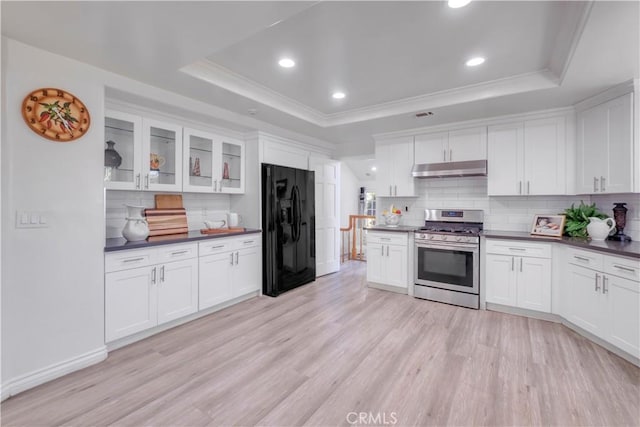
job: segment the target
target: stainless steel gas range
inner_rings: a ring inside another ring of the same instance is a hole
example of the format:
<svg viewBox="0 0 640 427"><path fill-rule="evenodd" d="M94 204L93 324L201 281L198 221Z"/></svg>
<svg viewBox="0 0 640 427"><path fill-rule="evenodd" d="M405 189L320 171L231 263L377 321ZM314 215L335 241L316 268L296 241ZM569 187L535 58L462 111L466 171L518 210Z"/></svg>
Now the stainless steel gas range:
<svg viewBox="0 0 640 427"><path fill-rule="evenodd" d="M483 228L483 218L484 214L482 210L462 210L430 209L425 211L425 226L415 232L415 254L414 297L479 309L479 273L480 239L479 235Z"/></svg>

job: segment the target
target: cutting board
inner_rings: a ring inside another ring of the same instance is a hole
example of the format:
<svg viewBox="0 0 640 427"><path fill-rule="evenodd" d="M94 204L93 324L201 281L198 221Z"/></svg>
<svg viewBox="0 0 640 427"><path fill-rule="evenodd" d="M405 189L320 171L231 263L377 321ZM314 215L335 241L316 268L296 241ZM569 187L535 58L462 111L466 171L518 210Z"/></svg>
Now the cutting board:
<svg viewBox="0 0 640 427"><path fill-rule="evenodd" d="M188 231L188 226L186 212L185 208L177 208L173 209L145 209L145 214L149 227L149 236L154 236L174 234L187 233Z"/></svg>
<svg viewBox="0 0 640 427"><path fill-rule="evenodd" d="M157 194L153 197L155 198L155 205L156 209L168 209L183 208L183 202L182 195L176 194Z"/></svg>
<svg viewBox="0 0 640 427"><path fill-rule="evenodd" d="M237 228L228 228L206 229L202 229L200 230L201 234L226 234L244 232L247 230L244 228L239 228L241 227Z"/></svg>

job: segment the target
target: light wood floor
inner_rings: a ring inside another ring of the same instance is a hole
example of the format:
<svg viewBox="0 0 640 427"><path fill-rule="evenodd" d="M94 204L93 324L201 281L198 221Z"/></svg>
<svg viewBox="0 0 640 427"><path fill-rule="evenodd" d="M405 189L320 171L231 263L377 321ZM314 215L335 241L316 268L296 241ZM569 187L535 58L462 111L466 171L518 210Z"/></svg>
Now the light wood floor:
<svg viewBox="0 0 640 427"><path fill-rule="evenodd" d="M273 299L261 296L111 353L106 361L15 396L2 404L2 425L232 425L345 425L350 412L371 412L377 423L397 421L397 425L638 425L640 421L640 369L558 324L491 312L477 311L421 300L366 287L364 263L350 263L340 272Z"/></svg>

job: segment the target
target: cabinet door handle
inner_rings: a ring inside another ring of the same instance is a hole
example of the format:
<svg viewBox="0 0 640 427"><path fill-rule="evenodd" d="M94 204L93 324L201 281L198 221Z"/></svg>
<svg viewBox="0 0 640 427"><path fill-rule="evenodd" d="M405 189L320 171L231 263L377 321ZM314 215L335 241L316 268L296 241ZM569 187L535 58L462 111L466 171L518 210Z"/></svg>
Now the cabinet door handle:
<svg viewBox="0 0 640 427"><path fill-rule="evenodd" d="M633 273L635 273L635 269L630 268L621 266L619 265L615 265L614 263L613 267L614 267L621 270Z"/></svg>
<svg viewBox="0 0 640 427"><path fill-rule="evenodd" d="M603 192L605 191L605 177L601 177L600 182L600 191Z"/></svg>
<svg viewBox="0 0 640 427"><path fill-rule="evenodd" d="M446 149L443 149L443 161L447 162L446 161Z"/></svg>
<svg viewBox="0 0 640 427"><path fill-rule="evenodd" d="M514 262L515 258L513 256L511 259L512 263L511 261L511 271L514 271Z"/></svg>
<svg viewBox="0 0 640 427"><path fill-rule="evenodd" d="M163 282L165 281L165 266L163 265L160 270L160 281Z"/></svg>
<svg viewBox="0 0 640 427"><path fill-rule="evenodd" d="M596 177L594 177L594 182L593 187L594 185L593 191L596 192L598 191L598 178Z"/></svg>
<svg viewBox="0 0 640 427"><path fill-rule="evenodd" d="M137 257L139 258L134 258L123 260L124 263L134 262L143 260L145 258L143 257Z"/></svg>
<svg viewBox="0 0 640 427"><path fill-rule="evenodd" d="M523 270L523 258L520 258L520 272L524 271Z"/></svg>
<svg viewBox="0 0 640 427"><path fill-rule="evenodd" d="M182 250L180 251L172 252L172 256L184 254L184 253L188 253L190 251L188 250Z"/></svg>
<svg viewBox="0 0 640 427"><path fill-rule="evenodd" d="M519 181L518 194L521 195L522 193L522 181Z"/></svg>
<svg viewBox="0 0 640 427"><path fill-rule="evenodd" d="M604 294L608 293L607 281L610 279L604 275L603 274L602 292Z"/></svg>
<svg viewBox="0 0 640 427"><path fill-rule="evenodd" d="M387 248L386 252L388 252L386 254L388 258L389 254L389 247L388 244L386 248Z"/></svg>
<svg viewBox="0 0 640 427"><path fill-rule="evenodd" d="M234 265L234 255L235 254L231 253L231 258L230 265L234 266L232 265Z"/></svg>
<svg viewBox="0 0 640 427"><path fill-rule="evenodd" d="M449 152L449 161L452 161L452 149L450 149Z"/></svg>
<svg viewBox="0 0 640 427"><path fill-rule="evenodd" d="M136 177L136 189L140 189L140 183L141 185L140 178L140 174L137 174Z"/></svg>
<svg viewBox="0 0 640 427"><path fill-rule="evenodd" d="M394 185L394 195L397 196L397 185Z"/></svg>
<svg viewBox="0 0 640 427"><path fill-rule="evenodd" d="M524 248L510 247L509 246L509 250L516 251L525 251L528 249Z"/></svg>
<svg viewBox="0 0 640 427"><path fill-rule="evenodd" d="M151 277L152 284L156 284L156 268L155 266L152 270L152 279Z"/></svg>
<svg viewBox="0 0 640 427"><path fill-rule="evenodd" d="M527 181L527 194L530 194L530 181Z"/></svg>
<svg viewBox="0 0 640 427"><path fill-rule="evenodd" d="M381 251L382 249L381 256L384 256L384 245L381 245Z"/></svg>
<svg viewBox="0 0 640 427"><path fill-rule="evenodd" d="M599 283L600 275L601 274L596 273L595 278L595 290L597 293L600 289Z"/></svg>
<svg viewBox="0 0 640 427"><path fill-rule="evenodd" d="M145 174L145 188L148 189L149 189L149 175L147 174Z"/></svg>
<svg viewBox="0 0 640 427"><path fill-rule="evenodd" d="M574 254L573 258L581 261L588 262L589 262L589 259L587 258L575 255Z"/></svg>
<svg viewBox="0 0 640 427"><path fill-rule="evenodd" d="M392 193L392 187L390 184L389 189L389 194L391 197Z"/></svg>
<svg viewBox="0 0 640 427"><path fill-rule="evenodd" d="M236 252L235 255L235 264L238 265L239 259L239 252Z"/></svg>
<svg viewBox="0 0 640 427"><path fill-rule="evenodd" d="M213 191L215 192L219 191L217 189L217 185L218 181L216 180L214 180Z"/></svg>

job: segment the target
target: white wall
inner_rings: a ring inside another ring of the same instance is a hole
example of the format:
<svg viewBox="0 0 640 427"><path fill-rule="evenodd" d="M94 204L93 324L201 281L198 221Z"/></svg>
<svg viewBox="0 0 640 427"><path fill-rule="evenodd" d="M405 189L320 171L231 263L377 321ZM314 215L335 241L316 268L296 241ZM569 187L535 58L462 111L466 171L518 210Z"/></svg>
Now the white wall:
<svg viewBox="0 0 640 427"><path fill-rule="evenodd" d="M31 385L43 368L64 372L66 363L96 361L105 356L104 341L103 279L104 211L102 174L103 156L104 88L102 82L95 78L95 69L3 38L2 55L2 72L7 85L3 95L4 110L1 121L6 134L2 141L2 229L2 381L3 395ZM70 143L56 143L40 137L30 130L23 121L20 109L24 97L32 91L44 87L63 88L79 97L89 109L92 121L91 128L83 138ZM15 225L16 211L42 211L48 216L49 228L17 229Z"/></svg>
<svg viewBox="0 0 640 427"><path fill-rule="evenodd" d="M349 223L349 215L357 215L359 207L359 188L360 186L357 177L345 162L341 162L340 204L341 208L340 217L340 227L348 227Z"/></svg>

